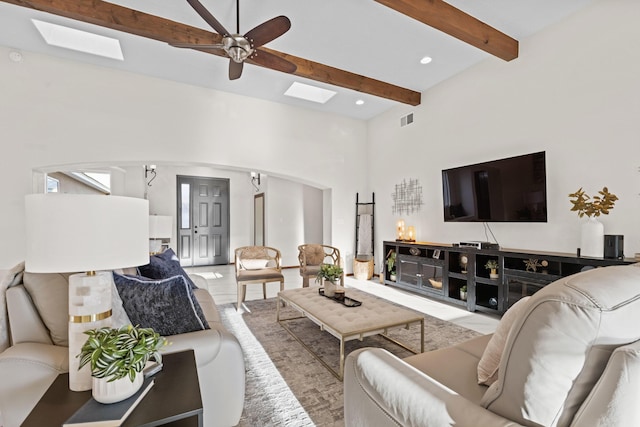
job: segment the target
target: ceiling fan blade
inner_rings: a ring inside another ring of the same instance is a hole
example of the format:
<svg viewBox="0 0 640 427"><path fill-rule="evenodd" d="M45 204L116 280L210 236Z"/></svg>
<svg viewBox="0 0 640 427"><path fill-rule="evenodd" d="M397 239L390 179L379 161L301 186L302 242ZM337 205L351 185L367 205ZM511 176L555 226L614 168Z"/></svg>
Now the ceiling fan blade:
<svg viewBox="0 0 640 427"><path fill-rule="evenodd" d="M274 70L283 72L288 73L293 73L297 71L297 66L291 62L271 53L267 52L263 50L257 50L246 60L248 61Z"/></svg>
<svg viewBox="0 0 640 427"><path fill-rule="evenodd" d="M245 34L245 37L252 43L252 47L256 48L262 46L287 32L291 27L291 21L285 16L278 16L257 26Z"/></svg>
<svg viewBox="0 0 640 427"><path fill-rule="evenodd" d="M218 20L197 0L186 0L198 14L219 34L225 36L230 34Z"/></svg>
<svg viewBox="0 0 640 427"><path fill-rule="evenodd" d="M230 80L234 80L238 79L242 75L243 67L243 62L236 62L230 59L229 64L229 78Z"/></svg>
<svg viewBox="0 0 640 427"><path fill-rule="evenodd" d="M221 44L204 44L184 43L170 43L171 46L181 48L203 49L223 49L225 45Z"/></svg>

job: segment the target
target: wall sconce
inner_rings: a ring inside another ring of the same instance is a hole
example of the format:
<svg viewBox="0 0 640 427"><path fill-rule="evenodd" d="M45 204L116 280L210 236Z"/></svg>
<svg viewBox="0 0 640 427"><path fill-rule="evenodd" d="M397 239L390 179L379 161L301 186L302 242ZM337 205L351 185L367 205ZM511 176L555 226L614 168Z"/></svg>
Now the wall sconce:
<svg viewBox="0 0 640 427"><path fill-rule="evenodd" d="M404 241L405 233L405 223L403 219L401 219L397 221L396 228L396 241Z"/></svg>
<svg viewBox="0 0 640 427"><path fill-rule="evenodd" d="M151 179L147 182L147 186L151 187L151 182L155 179L157 174L156 169L156 165L145 165L145 179L148 179L150 175L152 175Z"/></svg>
<svg viewBox="0 0 640 427"><path fill-rule="evenodd" d="M251 172L251 182L254 187L256 192L257 192L261 189L259 187L261 183L261 173Z"/></svg>

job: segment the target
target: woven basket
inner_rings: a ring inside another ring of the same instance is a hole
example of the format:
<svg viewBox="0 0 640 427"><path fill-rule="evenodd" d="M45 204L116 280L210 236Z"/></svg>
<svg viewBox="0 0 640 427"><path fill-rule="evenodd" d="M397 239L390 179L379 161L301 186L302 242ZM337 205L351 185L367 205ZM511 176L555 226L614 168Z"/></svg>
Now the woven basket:
<svg viewBox="0 0 640 427"><path fill-rule="evenodd" d="M369 280L373 277L374 267L374 261L372 257L371 259L365 260L354 259L353 268L354 273L354 277L359 280Z"/></svg>

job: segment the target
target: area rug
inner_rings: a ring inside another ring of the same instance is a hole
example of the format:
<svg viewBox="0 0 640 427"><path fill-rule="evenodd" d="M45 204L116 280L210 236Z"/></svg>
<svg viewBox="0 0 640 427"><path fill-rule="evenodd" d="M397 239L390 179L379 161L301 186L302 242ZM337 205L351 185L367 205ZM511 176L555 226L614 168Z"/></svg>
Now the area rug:
<svg viewBox="0 0 640 427"><path fill-rule="evenodd" d="M247 427L264 426L343 426L343 383L337 379L283 328L276 321L276 298L264 300L249 301L244 304L251 312L237 312L234 304L219 305L222 320L227 327L239 340L244 351L247 376L245 406L239 426ZM319 353L324 361L337 370L339 366L339 340L325 332L307 318L288 322L288 326L309 346ZM480 334L476 332L425 314L425 352L467 340ZM402 358L413 354L378 335L360 340L349 341L345 345L345 354L362 347L382 347ZM419 326L415 325L407 329L403 328L391 331L388 335L418 350L420 345ZM281 317L289 318L299 316L298 312L288 307L281 308Z"/></svg>

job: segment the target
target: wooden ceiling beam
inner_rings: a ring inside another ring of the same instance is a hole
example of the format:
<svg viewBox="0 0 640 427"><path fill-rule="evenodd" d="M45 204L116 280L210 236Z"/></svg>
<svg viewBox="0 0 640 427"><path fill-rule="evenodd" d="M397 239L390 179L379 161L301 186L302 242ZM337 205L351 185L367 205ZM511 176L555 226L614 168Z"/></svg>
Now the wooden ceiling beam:
<svg viewBox="0 0 640 427"><path fill-rule="evenodd" d="M167 43L202 44L216 44L221 43L222 38L219 34L100 0L0 0L0 1L88 23ZM301 77L349 89L414 106L421 103L421 93L414 91L294 56L262 47L271 53L286 59L297 65L298 69L294 74ZM199 50L203 52L226 57L224 52L216 50Z"/></svg>
<svg viewBox="0 0 640 427"><path fill-rule="evenodd" d="M375 0L375 1L421 22L506 61L512 60L518 57L518 41L510 37L470 15L454 7L442 0Z"/></svg>

